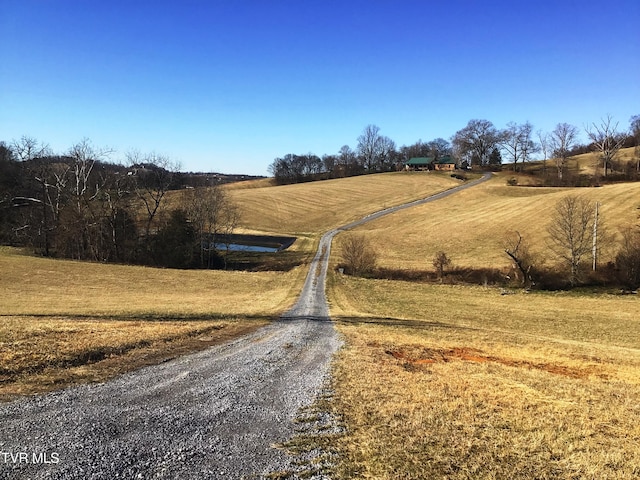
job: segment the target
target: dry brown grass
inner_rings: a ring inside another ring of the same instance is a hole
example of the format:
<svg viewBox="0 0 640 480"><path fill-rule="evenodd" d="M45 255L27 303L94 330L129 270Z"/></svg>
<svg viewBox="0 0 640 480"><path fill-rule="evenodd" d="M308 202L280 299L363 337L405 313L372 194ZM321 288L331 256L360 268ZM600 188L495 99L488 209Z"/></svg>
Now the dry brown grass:
<svg viewBox="0 0 640 480"><path fill-rule="evenodd" d="M332 312L347 343L335 364L335 410L344 420L348 432L336 444L342 459L336 468L338 478L414 479L433 478L469 479L486 478L637 478L640 473L640 302L631 296L557 294L547 293L502 295L495 289L415 284L334 276L330 283Z"/></svg>
<svg viewBox="0 0 640 480"><path fill-rule="evenodd" d="M549 242L547 230L556 202L567 195L582 195L591 200L600 202L601 219L613 233L622 227L637 223L640 204L640 183L629 183L610 185L598 188L559 188L506 186L504 174L488 182L439 201L405 210L358 227L357 231L364 232L377 248L380 267L429 270L434 253L444 250L457 266L508 268L511 262L504 252L503 242L507 232L517 230L529 241L539 260L550 262L555 261L548 248ZM615 251L610 249L601 261L606 261Z"/></svg>
<svg viewBox="0 0 640 480"><path fill-rule="evenodd" d="M213 318L220 316L274 315L282 311L294 301L305 274L303 267L287 272L242 272L164 269L48 259L21 255L18 250L0 247L0 270L3 274L0 280L0 315L82 315L120 317L169 318Z"/></svg>
<svg viewBox="0 0 640 480"><path fill-rule="evenodd" d="M274 178L261 178L263 179L258 179L236 182L225 184L224 188L230 190L250 189L267 187L274 186L275 182Z"/></svg>
<svg viewBox="0 0 640 480"><path fill-rule="evenodd" d="M236 272L175 270L55 260L22 255L16 249L0 248L0 365L0 394L5 396L57 388L78 381L101 379L152 361L206 345L262 325L269 318L280 314L293 303L298 294L306 273L305 264L286 272ZM269 179L226 186L243 210L243 230L302 234L291 249L310 254L316 249L319 235L327 229L380 209L430 194L458 183L444 175L387 174L285 187L272 187ZM167 200L170 207L179 206L181 192L169 192Z"/></svg>
<svg viewBox="0 0 640 480"><path fill-rule="evenodd" d="M398 172L322 181L300 184L271 187L244 189L230 189L231 196L240 207L242 217L241 226L255 231L272 232L281 234L318 236L330 229L350 222L376 211L430 195L439 191L458 185L460 181L443 174L416 172Z"/></svg>
<svg viewBox="0 0 640 480"><path fill-rule="evenodd" d="M7 399L13 395L48 390L81 381L103 380L124 371L210 345L257 328L282 312L293 303L305 273L303 267L287 272L255 272L187 271L55 260L22 255L18 249L0 248L0 397Z"/></svg>
<svg viewBox="0 0 640 480"><path fill-rule="evenodd" d="M19 395L45 392L78 383L103 381L125 372L207 347L247 333L267 323L267 319L230 318L226 320L164 320L156 321L132 319L79 318L48 316L0 316L0 400L9 400Z"/></svg>
<svg viewBox="0 0 640 480"><path fill-rule="evenodd" d="M601 176L603 172L601 156L596 152L595 152L572 156L567 163L567 169L569 170L576 171L581 174ZM630 162L635 162L635 151L634 147L620 149L614 161L622 166ZM551 160L549 165L553 165L553 160Z"/></svg>
<svg viewBox="0 0 640 480"><path fill-rule="evenodd" d="M602 178L602 161L598 152L592 152L573 156L568 158L563 171L569 174L576 174ZM541 179L539 176L545 168L544 161L532 161L525 164L526 165L519 164L519 168L526 172L531 171L536 172L537 177L530 177L526 175L515 174L511 171L511 175L522 180L524 185L530 182L533 184L541 184ZM629 163L635 164L637 160L635 153L635 147L627 147L619 150L614 161L617 167L616 173L620 173L625 170ZM556 160L552 158L546 161L546 170L551 177L557 177L557 173ZM513 164L503 164L503 173L509 173L513 168Z"/></svg>

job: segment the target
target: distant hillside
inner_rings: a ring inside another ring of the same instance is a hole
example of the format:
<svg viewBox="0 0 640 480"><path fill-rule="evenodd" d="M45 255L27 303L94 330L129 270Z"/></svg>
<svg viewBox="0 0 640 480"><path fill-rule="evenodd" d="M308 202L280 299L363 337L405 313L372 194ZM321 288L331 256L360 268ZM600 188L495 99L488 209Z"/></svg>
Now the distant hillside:
<svg viewBox="0 0 640 480"><path fill-rule="evenodd" d="M241 225L244 229L291 235L317 235L337 226L345 224L369 214L389 207L425 197L460 184L461 180L453 178L447 174L419 172L397 172L365 175L361 176L288 185L272 186L266 181L256 181L256 188L236 188L239 184L230 186L228 190L232 199L237 203L241 213ZM253 182L247 182L247 187Z"/></svg>
<svg viewBox="0 0 640 480"><path fill-rule="evenodd" d="M226 174L214 172L173 172L173 180L170 187L172 189L179 189L187 187L209 186L217 184L224 184L254 180L264 179L264 176L258 176L242 174ZM74 159L67 156L51 156L14 163L17 167L16 175L31 176L33 172L45 166L57 168L66 165L74 165ZM125 166L121 164L100 161L96 161L93 169L104 174L135 174L141 171L166 171L163 167L143 163Z"/></svg>
<svg viewBox="0 0 640 480"><path fill-rule="evenodd" d="M517 179L519 185L575 186L592 186L621 181L640 181L640 160L636 155L634 146L619 151L606 177L603 176L602 160L597 152L584 153L570 157L563 169L563 181L559 180L556 165L556 159L549 159L545 161L534 161L518 166L519 171L513 173L513 178ZM502 172L506 174L513 170L513 164L502 164Z"/></svg>
<svg viewBox="0 0 640 480"><path fill-rule="evenodd" d="M188 187L207 186L217 184L224 184L259 180L266 178L263 176L258 176L239 174L206 173L205 173L180 172L177 175L183 187Z"/></svg>
<svg viewBox="0 0 640 480"><path fill-rule="evenodd" d="M485 267L506 268L512 263L504 251L505 238L508 232L518 231L530 243L532 251L547 262L555 263L556 259L549 249L550 242L547 229L557 202L568 195L578 195L600 204L600 220L613 235L618 235L621 229L640 224L640 182L615 184L594 188L536 187L508 186L504 180L509 176L504 172L495 175L493 180L432 204L415 207L361 226L357 230L365 234L379 250L381 266L391 268L414 269L430 269L435 252L443 250L451 257L455 265L478 268ZM609 261L618 249L618 243L610 242L603 251L603 262Z"/></svg>

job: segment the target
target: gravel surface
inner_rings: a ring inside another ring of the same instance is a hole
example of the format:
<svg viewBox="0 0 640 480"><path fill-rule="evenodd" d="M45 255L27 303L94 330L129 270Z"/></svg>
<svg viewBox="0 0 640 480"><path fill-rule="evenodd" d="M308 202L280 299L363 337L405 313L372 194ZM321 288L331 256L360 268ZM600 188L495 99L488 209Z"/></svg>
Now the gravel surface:
<svg viewBox="0 0 640 480"><path fill-rule="evenodd" d="M190 479L253 479L291 469L291 457L276 445L292 438L296 434L295 421L302 408L310 406L325 387L331 359L341 342L329 318L324 286L331 241L336 233L403 208L451 194L455 189L421 201L383 211L325 234L310 268L303 290L295 306L279 320L245 337L158 365L140 369L105 383L74 387L59 392L22 399L0 406L0 479L133 479L137 478ZM473 182L458 188L465 188L479 182Z"/></svg>

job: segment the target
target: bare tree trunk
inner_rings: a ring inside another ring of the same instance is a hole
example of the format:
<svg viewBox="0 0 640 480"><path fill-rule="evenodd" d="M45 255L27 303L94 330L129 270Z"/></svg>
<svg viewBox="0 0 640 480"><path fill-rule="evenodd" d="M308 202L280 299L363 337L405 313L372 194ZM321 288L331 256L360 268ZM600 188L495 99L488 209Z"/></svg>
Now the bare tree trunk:
<svg viewBox="0 0 640 480"><path fill-rule="evenodd" d="M48 257L50 253L49 246L49 231L48 212L48 208L46 203L47 193L47 187L45 182L42 183L43 191L43 201L42 205L43 211L43 226L44 248L44 255Z"/></svg>
<svg viewBox="0 0 640 480"><path fill-rule="evenodd" d="M599 204L597 201L595 204L595 209L593 229L593 234L592 255L593 259L592 270L596 272L597 264L597 255L598 251L597 247L598 219L598 212Z"/></svg>

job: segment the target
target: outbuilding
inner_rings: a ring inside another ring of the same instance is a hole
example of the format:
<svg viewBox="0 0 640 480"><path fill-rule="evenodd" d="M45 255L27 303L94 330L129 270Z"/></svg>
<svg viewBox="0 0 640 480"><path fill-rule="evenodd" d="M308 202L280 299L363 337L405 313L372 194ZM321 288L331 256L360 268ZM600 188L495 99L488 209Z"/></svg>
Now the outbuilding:
<svg viewBox="0 0 640 480"><path fill-rule="evenodd" d="M455 161L449 156L444 156L436 161L432 162L433 170L444 170L448 171L455 170L457 165Z"/></svg>

